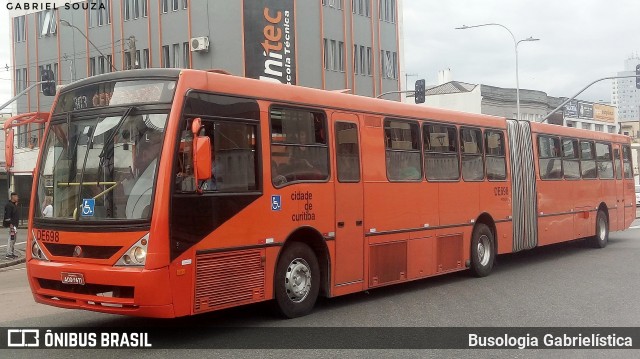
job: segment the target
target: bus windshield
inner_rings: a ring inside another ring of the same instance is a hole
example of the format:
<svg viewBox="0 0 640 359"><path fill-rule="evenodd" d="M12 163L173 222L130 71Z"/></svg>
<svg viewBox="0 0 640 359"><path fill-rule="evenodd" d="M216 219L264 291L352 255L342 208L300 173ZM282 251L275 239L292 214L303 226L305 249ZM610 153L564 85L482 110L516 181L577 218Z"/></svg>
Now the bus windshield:
<svg viewBox="0 0 640 359"><path fill-rule="evenodd" d="M150 218L152 191L169 111L149 110L143 111L130 107L92 115L84 114L75 116L71 113L52 121L41 153L42 157L38 182L36 218L81 221L120 220L141 220Z"/></svg>

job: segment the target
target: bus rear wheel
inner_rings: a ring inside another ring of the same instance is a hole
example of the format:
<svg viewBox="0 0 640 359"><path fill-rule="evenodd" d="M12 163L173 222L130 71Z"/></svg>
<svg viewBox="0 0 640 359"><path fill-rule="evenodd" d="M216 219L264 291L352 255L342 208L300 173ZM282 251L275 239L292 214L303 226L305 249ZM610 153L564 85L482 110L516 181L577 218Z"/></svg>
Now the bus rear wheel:
<svg viewBox="0 0 640 359"><path fill-rule="evenodd" d="M603 210L599 210L596 217L596 231L594 236L589 238L588 242L591 247L598 248L602 248L606 247L608 243L609 231L609 224L607 216Z"/></svg>
<svg viewBox="0 0 640 359"><path fill-rule="evenodd" d="M496 253L493 233L487 225L480 223L474 229L471 242L471 263L470 270L473 276L478 277L485 277L491 272L495 259Z"/></svg>
<svg viewBox="0 0 640 359"><path fill-rule="evenodd" d="M293 318L303 316L311 312L314 306L318 296L320 284L320 271L318 262L314 253L308 245L298 242L293 242L284 247L276 268L275 283L274 291L277 307L280 313L287 318Z"/></svg>

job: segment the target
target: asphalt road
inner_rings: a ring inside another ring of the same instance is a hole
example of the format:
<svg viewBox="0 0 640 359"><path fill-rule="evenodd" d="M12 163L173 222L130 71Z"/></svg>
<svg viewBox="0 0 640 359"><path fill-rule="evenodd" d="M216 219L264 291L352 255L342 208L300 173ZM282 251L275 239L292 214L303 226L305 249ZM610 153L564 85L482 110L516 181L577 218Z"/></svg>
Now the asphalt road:
<svg viewBox="0 0 640 359"><path fill-rule="evenodd" d="M212 335L228 335L232 341L234 333L220 334L219 326L262 327L357 327L502 326L549 327L640 326L640 260L640 221L635 221L637 228L611 234L609 245L604 249L591 249L581 241L545 247L522 253L501 256L489 277L479 279L470 277L466 272L457 273L332 299L321 300L312 315L285 321L272 314L269 303L248 306L176 320L154 320L124 317L83 311L66 310L37 304L33 301L27 282L24 264L0 270L0 327L92 327L101 328L113 326L134 327L165 327L173 331L187 347L195 331L178 328L195 328L200 339L210 331ZM347 351L343 350L305 351L260 351L182 350L180 356L190 357L219 355L274 357L384 357L467 356L465 351ZM65 358L71 355L102 357L120 356L127 353L104 350L87 351L83 350L23 351L9 351L10 357L30 357ZM155 350L127 351L138 357L160 358L177 356L176 351ZM473 356L488 357L502 356L523 357L519 351L479 351ZM607 357L631 357L627 351L609 351ZM557 351L555 356L572 357L581 353L573 351ZM537 351L538 355L548 355L551 351Z"/></svg>

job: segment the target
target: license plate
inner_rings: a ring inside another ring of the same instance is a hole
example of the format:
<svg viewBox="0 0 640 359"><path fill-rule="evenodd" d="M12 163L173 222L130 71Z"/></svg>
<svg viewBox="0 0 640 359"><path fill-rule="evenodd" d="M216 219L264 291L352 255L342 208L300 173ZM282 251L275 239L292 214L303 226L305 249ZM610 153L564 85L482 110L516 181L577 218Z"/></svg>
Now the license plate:
<svg viewBox="0 0 640 359"><path fill-rule="evenodd" d="M72 273L62 272L61 275L63 284L85 285L85 282L84 277L82 273Z"/></svg>

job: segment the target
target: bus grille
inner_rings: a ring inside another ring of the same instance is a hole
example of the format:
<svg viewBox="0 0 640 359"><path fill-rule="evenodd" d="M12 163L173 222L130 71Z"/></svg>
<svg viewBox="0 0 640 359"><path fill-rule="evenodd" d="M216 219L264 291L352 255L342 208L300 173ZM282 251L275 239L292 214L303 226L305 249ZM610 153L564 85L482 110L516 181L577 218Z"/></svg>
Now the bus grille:
<svg viewBox="0 0 640 359"><path fill-rule="evenodd" d="M121 246L99 246L87 245L65 244L61 244L40 242L53 256L66 257L73 257L75 248L79 245L82 250L81 258L100 259L109 259L121 249Z"/></svg>
<svg viewBox="0 0 640 359"><path fill-rule="evenodd" d="M86 285L63 284L61 281L38 278L38 284L43 289L56 291L60 292L107 297L120 298L134 298L134 287L126 286L103 285L87 283Z"/></svg>
<svg viewBox="0 0 640 359"><path fill-rule="evenodd" d="M196 260L196 279L194 309L196 313L260 301L264 299L265 273L264 257L261 250L252 250L252 251L213 253L197 255Z"/></svg>

